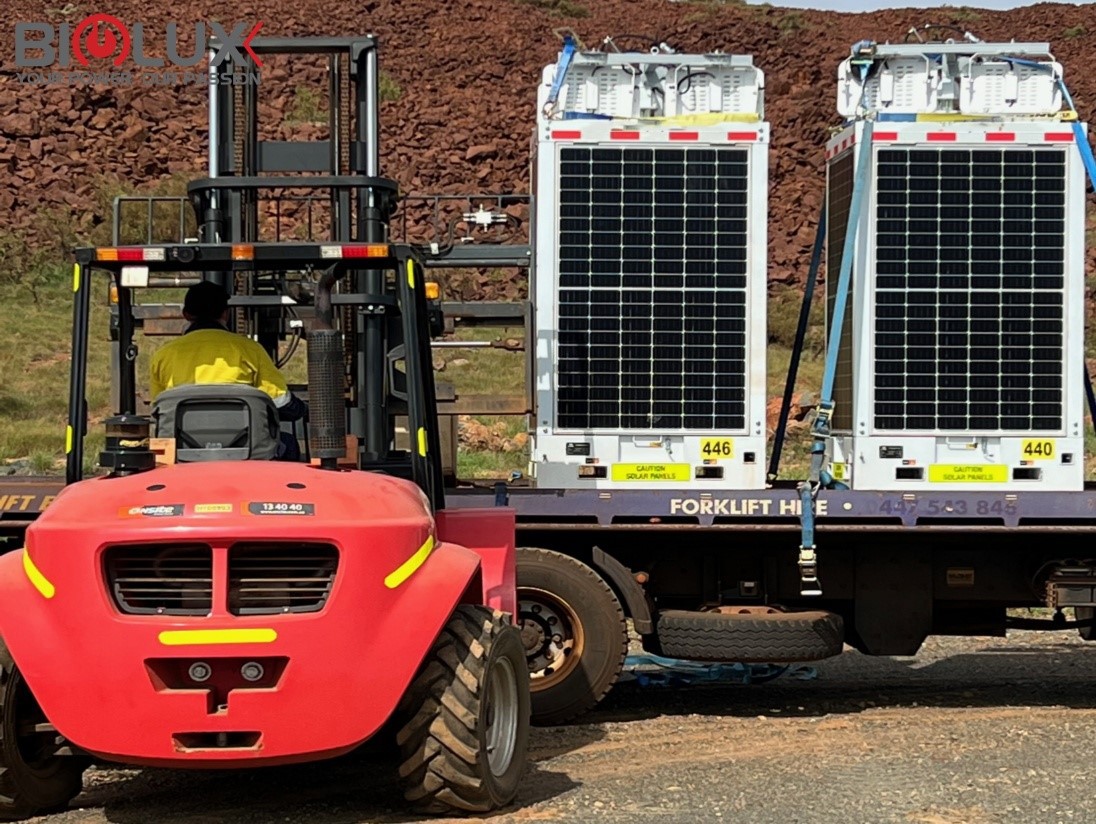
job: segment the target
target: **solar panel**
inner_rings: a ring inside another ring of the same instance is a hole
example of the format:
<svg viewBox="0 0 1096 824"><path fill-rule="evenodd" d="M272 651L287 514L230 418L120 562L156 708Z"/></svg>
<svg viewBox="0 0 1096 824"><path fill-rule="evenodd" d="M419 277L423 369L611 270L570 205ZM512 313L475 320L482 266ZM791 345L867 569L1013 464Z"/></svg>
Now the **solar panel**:
<svg viewBox="0 0 1096 824"><path fill-rule="evenodd" d="M828 238L826 264L827 324L833 324L837 288L850 212L854 178L854 151L848 151L832 159L828 171L827 233ZM853 329L851 309L854 304L855 280L854 276L850 281L834 378L834 393L835 409L831 425L836 430L850 430L852 426L853 400Z"/></svg>
<svg viewBox="0 0 1096 824"><path fill-rule="evenodd" d="M557 424L562 428L620 430L743 430L746 424L747 378L746 334L748 207L747 150L738 148L575 147L560 148L558 252Z"/></svg>
<svg viewBox="0 0 1096 824"><path fill-rule="evenodd" d="M1063 425L1065 349L1066 157L1061 149L920 149L896 147L878 150L876 160L874 362L874 423L877 430L978 431L1058 431Z"/></svg>

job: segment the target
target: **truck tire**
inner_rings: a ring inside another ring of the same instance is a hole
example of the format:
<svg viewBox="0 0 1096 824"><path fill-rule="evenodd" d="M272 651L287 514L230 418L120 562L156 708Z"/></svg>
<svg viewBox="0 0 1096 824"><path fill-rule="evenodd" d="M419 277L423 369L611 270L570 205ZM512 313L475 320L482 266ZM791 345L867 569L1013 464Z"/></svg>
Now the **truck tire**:
<svg viewBox="0 0 1096 824"><path fill-rule="evenodd" d="M407 799L424 813L487 812L512 802L526 766L530 709L528 679L520 634L502 613L480 606L460 605L438 638L400 705L400 716L404 722L395 737L401 753L399 772Z"/></svg>
<svg viewBox="0 0 1096 824"><path fill-rule="evenodd" d="M839 615L821 611L730 614L710 612L666 610L659 614L657 632L662 653L667 656L698 661L716 661L750 663L786 663L819 660L840 654L843 647L843 622Z"/></svg>
<svg viewBox="0 0 1096 824"><path fill-rule="evenodd" d="M531 679L533 724L556 725L572 720L597 704L615 684L622 670L628 647L627 629L621 604L613 591L592 567L561 553L544 549L518 548L517 553L517 590L520 623Z"/></svg>
<svg viewBox="0 0 1096 824"><path fill-rule="evenodd" d="M88 762L81 756L61 756L55 754L57 734L34 731L33 726L48 723L37 702L10 656L4 643L0 639L0 820L13 820L62 809L82 791L82 776Z"/></svg>
<svg viewBox="0 0 1096 824"><path fill-rule="evenodd" d="M1089 607L1074 607L1076 621L1081 621L1092 620L1096 615L1096 609ZM1078 634L1083 640L1088 641L1096 640L1096 626L1078 627Z"/></svg>

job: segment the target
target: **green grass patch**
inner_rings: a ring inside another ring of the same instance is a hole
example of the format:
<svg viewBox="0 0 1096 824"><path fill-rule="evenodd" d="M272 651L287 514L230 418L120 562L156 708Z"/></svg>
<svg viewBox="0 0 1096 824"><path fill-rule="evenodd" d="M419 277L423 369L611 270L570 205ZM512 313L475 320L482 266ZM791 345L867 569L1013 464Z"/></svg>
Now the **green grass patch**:
<svg viewBox="0 0 1096 824"><path fill-rule="evenodd" d="M523 352L496 347L477 347L473 348L440 348L435 350L434 358L439 396L444 396L446 385L452 387L458 398L471 396L493 398L522 395L525 387L525 358ZM524 417L481 415L465 418L459 422L463 440L476 444L482 444L482 448L470 448L466 443L458 448L457 473L463 479L508 479L514 471L526 475L529 461L528 445L521 443L529 425ZM525 332L520 328L459 328L451 339L452 343L462 342L521 341Z"/></svg>
<svg viewBox="0 0 1096 824"><path fill-rule="evenodd" d="M780 17L777 22L777 28L785 35L790 35L802 30L809 28L809 24L805 17L799 12L788 12Z"/></svg>
<svg viewBox="0 0 1096 824"><path fill-rule="evenodd" d="M286 114L286 122L291 123L321 123L328 121L327 104L326 98L310 88L301 86L296 88Z"/></svg>
<svg viewBox="0 0 1096 824"><path fill-rule="evenodd" d="M1073 39L1084 36L1087 32L1086 26L1081 25L1077 25L1065 29L1062 34L1063 38L1069 39Z"/></svg>
<svg viewBox="0 0 1096 824"><path fill-rule="evenodd" d="M980 20L983 16L977 11L966 6L954 7L944 5L941 10L950 16L951 22L955 23L966 22L975 22Z"/></svg>
<svg viewBox="0 0 1096 824"><path fill-rule="evenodd" d="M576 18L584 18L590 15L589 9L584 5L573 0L519 0L522 4L530 5L545 11L554 16Z"/></svg>
<svg viewBox="0 0 1096 824"><path fill-rule="evenodd" d="M383 70L379 72L378 83L378 95L381 102L393 102L399 100L403 93L402 86L390 75Z"/></svg>
<svg viewBox="0 0 1096 824"><path fill-rule="evenodd" d="M0 287L0 299L4 307L5 346L0 351L0 374L6 376L0 394L0 460L30 459L35 469L45 469L64 454L71 344L72 291L70 270L68 283L61 283L51 278L40 288L37 301L28 300L24 290L9 284ZM92 422L99 420L109 412L109 369L107 287L103 280L94 291L88 359L87 399ZM102 436L89 442L96 451L102 445ZM94 432L97 428L94 423L88 428Z"/></svg>

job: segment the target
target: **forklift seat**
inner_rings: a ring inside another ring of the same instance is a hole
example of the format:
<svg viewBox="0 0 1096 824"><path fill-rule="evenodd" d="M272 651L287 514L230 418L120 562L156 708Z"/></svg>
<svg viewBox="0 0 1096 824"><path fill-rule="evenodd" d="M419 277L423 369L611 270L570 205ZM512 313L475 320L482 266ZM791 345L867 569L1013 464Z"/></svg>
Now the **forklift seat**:
<svg viewBox="0 0 1096 824"><path fill-rule="evenodd" d="M172 438L176 441L176 461L183 462L234 460L273 460L279 443L280 423L277 409L269 395L250 386L239 384L189 384L166 390L155 400L152 415L157 437Z"/></svg>

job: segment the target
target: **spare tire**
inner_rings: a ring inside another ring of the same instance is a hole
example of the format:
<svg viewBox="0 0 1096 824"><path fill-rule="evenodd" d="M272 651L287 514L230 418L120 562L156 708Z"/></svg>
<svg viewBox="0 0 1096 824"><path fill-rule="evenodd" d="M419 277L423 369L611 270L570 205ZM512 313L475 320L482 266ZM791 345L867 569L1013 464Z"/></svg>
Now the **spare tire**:
<svg viewBox="0 0 1096 824"><path fill-rule="evenodd" d="M668 610L659 614L657 632L660 649L664 655L689 660L752 663L788 663L818 660L839 655L843 649L844 630L841 615L822 611L727 614L729 613Z"/></svg>

